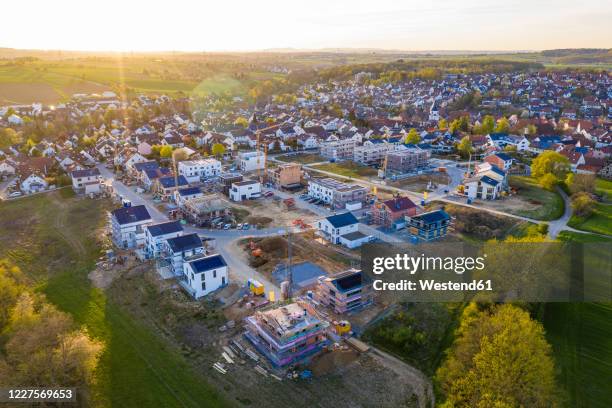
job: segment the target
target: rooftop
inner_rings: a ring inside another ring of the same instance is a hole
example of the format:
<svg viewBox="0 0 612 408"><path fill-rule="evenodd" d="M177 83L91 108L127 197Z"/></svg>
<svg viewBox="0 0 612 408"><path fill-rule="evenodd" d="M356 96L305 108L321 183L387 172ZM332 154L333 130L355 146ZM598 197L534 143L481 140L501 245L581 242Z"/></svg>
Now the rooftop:
<svg viewBox="0 0 612 408"><path fill-rule="evenodd" d="M327 221L331 223L334 228L340 228L345 226L352 225L358 223L358 221L354 215L350 212L345 212L347 213L338 214L326 217Z"/></svg>
<svg viewBox="0 0 612 408"><path fill-rule="evenodd" d="M173 238L167 240L168 245L174 253L187 251L193 249L197 248L202 247L202 242L197 233L189 234Z"/></svg>
<svg viewBox="0 0 612 408"><path fill-rule="evenodd" d="M112 216L116 219L119 224L122 225L138 222L146 221L150 221L151 217L148 211L144 205L137 205L139 206L123 207L116 209L111 212Z"/></svg>
<svg viewBox="0 0 612 408"><path fill-rule="evenodd" d="M180 232L184 230L183 229L179 221L171 221L150 225L146 227L151 235L154 237L167 234Z"/></svg>
<svg viewBox="0 0 612 408"><path fill-rule="evenodd" d="M194 260L189 262L192 268L195 273L201 273L210 270L223 267L227 265L223 257L219 254L214 254L216 255L212 255Z"/></svg>

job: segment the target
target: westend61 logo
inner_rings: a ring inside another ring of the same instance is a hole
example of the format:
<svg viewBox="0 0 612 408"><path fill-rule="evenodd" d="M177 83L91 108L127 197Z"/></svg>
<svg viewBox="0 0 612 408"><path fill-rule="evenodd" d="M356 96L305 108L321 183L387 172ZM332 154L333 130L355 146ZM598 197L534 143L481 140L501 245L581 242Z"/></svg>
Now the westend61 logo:
<svg viewBox="0 0 612 408"><path fill-rule="evenodd" d="M476 257L453 257L425 256L425 253L418 256L411 256L407 254L396 254L395 256L389 257L374 257L372 261L372 272L377 275L381 275L386 271L403 271L413 275L421 271L452 271L458 274L462 274L468 271L482 271L485 267L485 259L487 255Z"/></svg>

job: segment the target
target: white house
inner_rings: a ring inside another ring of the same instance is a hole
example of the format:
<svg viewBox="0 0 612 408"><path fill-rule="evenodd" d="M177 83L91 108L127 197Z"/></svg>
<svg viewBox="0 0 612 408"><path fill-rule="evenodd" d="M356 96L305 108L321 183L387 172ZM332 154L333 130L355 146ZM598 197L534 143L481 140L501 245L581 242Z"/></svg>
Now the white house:
<svg viewBox="0 0 612 408"><path fill-rule="evenodd" d="M230 199L237 202L245 200L257 198L261 196L261 186L260 182L253 180L246 180L244 181L232 183L231 191L230 189L229 193Z"/></svg>
<svg viewBox="0 0 612 408"><path fill-rule="evenodd" d="M180 207L178 208L183 208L186 202L193 199L205 196L200 187L185 187L187 188L182 188L174 192L174 202Z"/></svg>
<svg viewBox="0 0 612 408"><path fill-rule="evenodd" d="M340 244L342 236L356 232L358 232L358 221L352 213L346 212L347 213L338 214L330 216L318 221L317 226L318 234L333 244Z"/></svg>
<svg viewBox="0 0 612 408"><path fill-rule="evenodd" d="M182 161L178 163L178 171L179 175L183 175L188 181L190 183L198 182L205 178L213 177L218 175L222 172L221 162L215 159L203 159L197 160Z"/></svg>
<svg viewBox="0 0 612 408"><path fill-rule="evenodd" d="M244 152L239 154L237 162L239 169L243 172L248 172L258 170L264 168L265 158L263 153L259 151L254 151L250 152Z"/></svg>
<svg viewBox="0 0 612 408"><path fill-rule="evenodd" d="M502 187L502 183L486 175L481 175L464 180L464 194L471 199L479 199L494 200L499 196Z"/></svg>
<svg viewBox="0 0 612 408"><path fill-rule="evenodd" d="M205 250L202 242L197 233L192 233L172 238L166 240L162 250L163 256L170 262L171 269L175 276L182 276L184 271L184 264L191 259L194 259L205 254Z"/></svg>
<svg viewBox="0 0 612 408"><path fill-rule="evenodd" d="M6 162L0 162L0 175L14 175L16 170L15 167L5 161Z"/></svg>
<svg viewBox="0 0 612 408"><path fill-rule="evenodd" d="M144 247L146 236L144 228L147 225L152 223L152 219L148 211L144 205L125 207L116 209L111 212L111 221L112 239L117 246L124 249L131 248L139 248Z"/></svg>
<svg viewBox="0 0 612 408"><path fill-rule="evenodd" d="M46 180L40 176L36 174L31 174L21 182L20 187L23 193L29 194L45 190L49 186Z"/></svg>
<svg viewBox="0 0 612 408"><path fill-rule="evenodd" d="M184 272L186 279L185 283L190 289L190 293L197 299L225 286L229 281L229 273L227 264L221 255L215 254L190 261L185 263Z"/></svg>
<svg viewBox="0 0 612 408"><path fill-rule="evenodd" d="M76 170L71 172L70 174L72 181L72 187L75 192L79 193L92 194L96 194L100 193L101 189L101 185L100 174L98 168L90 168L92 169Z"/></svg>
<svg viewBox="0 0 612 408"><path fill-rule="evenodd" d="M169 221L156 224L148 225L144 227L145 233L145 256L147 259L160 257L166 241L169 239L178 237L183 234L183 229L179 221Z"/></svg>

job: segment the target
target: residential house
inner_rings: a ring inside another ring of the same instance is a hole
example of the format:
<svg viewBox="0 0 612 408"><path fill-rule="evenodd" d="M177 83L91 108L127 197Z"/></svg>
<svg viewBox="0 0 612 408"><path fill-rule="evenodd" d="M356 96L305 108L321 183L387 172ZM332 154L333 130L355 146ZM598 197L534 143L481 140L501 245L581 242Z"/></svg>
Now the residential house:
<svg viewBox="0 0 612 408"><path fill-rule="evenodd" d="M204 246L198 234L194 233L168 238L163 245L161 256L168 261L170 268L174 275L179 277L184 275L184 263L200 257L205 254Z"/></svg>
<svg viewBox="0 0 612 408"><path fill-rule="evenodd" d="M157 179L154 184L154 190L164 201L172 197L174 191L177 187L177 181L178 183L178 188L184 187L188 186L188 182L183 175L178 177L172 176L165 176Z"/></svg>
<svg viewBox="0 0 612 408"><path fill-rule="evenodd" d="M220 254L214 254L185 262L184 267L184 274L185 278L183 281L194 298L198 299L214 291L227 285L229 281L229 272L227 263Z"/></svg>
<svg viewBox="0 0 612 408"><path fill-rule="evenodd" d="M377 202L372 208L371 219L374 224L383 226L386 228L391 228L394 226L398 229L402 227L405 223L405 216L416 216L417 208L416 204L407 197L396 197L389 200Z"/></svg>
<svg viewBox="0 0 612 408"><path fill-rule="evenodd" d="M240 201L253 199L261 197L261 183L257 181L253 180L247 180L233 183L230 191L229 196L232 201L240 202Z"/></svg>
<svg viewBox="0 0 612 408"><path fill-rule="evenodd" d="M183 228L179 221L170 221L148 225L144 226L145 236L145 246L144 251L147 259L160 257L166 241L169 239L181 236L183 233Z"/></svg>
<svg viewBox="0 0 612 408"><path fill-rule="evenodd" d="M512 157L505 153L498 152L489 155L484 158L484 161L493 165L507 172L511 168L513 161Z"/></svg>
<svg viewBox="0 0 612 408"><path fill-rule="evenodd" d="M33 173L26 177L22 182L21 180L20 187L21 191L27 194L30 194L46 190L48 187L48 182L44 178L37 174Z"/></svg>
<svg viewBox="0 0 612 408"><path fill-rule="evenodd" d="M315 300L321 304L331 308L336 314L343 314L359 310L373 303L373 296L372 283L362 271L357 269L349 269L349 270L325 276L319 277L317 287L314 294Z"/></svg>
<svg viewBox="0 0 612 408"><path fill-rule="evenodd" d="M412 238L417 241L431 241L442 238L446 235L451 224L451 218L449 214L442 210L436 210L408 217L406 217L407 224L407 228Z"/></svg>
<svg viewBox="0 0 612 408"><path fill-rule="evenodd" d="M309 180L308 192L309 196L323 201L328 204L334 209L346 209L353 210L361 208L366 201L367 193L366 188L356 184L348 184L329 178L322 178L320 179L313 179Z"/></svg>
<svg viewBox="0 0 612 408"><path fill-rule="evenodd" d="M221 163L217 159L207 159L183 161L178 163L178 174L184 176L190 184L191 183L199 182L207 178L214 177L220 175L222 168Z"/></svg>
<svg viewBox="0 0 612 408"><path fill-rule="evenodd" d="M352 160L354 156L354 149L357 144L355 140L349 138L349 139L334 140L328 141L321 143L320 148L320 154L324 157L329 160Z"/></svg>
<svg viewBox="0 0 612 408"><path fill-rule="evenodd" d="M96 168L90 168L92 169L76 170L70 173L71 178L72 182L72 186L73 190L77 193L92 194L99 194L101 191L101 182L100 178L101 176L100 171Z"/></svg>
<svg viewBox="0 0 612 408"><path fill-rule="evenodd" d="M328 241L334 244L340 244L340 237L353 232L357 232L359 223L355 216L350 212L347 212L339 214L333 215L322 219L317 222L317 233Z"/></svg>
<svg viewBox="0 0 612 408"><path fill-rule="evenodd" d="M245 172L249 172L264 169L265 159L263 152L257 151L252 151L250 152L243 152L238 155L237 164L240 171Z"/></svg>
<svg viewBox="0 0 612 408"><path fill-rule="evenodd" d="M124 249L133 248L139 248L144 247L146 236L144 228L148 224L152 223L152 219L148 211L144 205L124 207L116 209L111 212L111 229L113 242L119 247Z"/></svg>

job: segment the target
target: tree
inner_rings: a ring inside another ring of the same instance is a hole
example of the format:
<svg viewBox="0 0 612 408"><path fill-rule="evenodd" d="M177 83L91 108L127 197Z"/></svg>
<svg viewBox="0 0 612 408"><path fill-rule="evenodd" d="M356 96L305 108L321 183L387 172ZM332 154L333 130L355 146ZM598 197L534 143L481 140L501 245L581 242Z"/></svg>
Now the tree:
<svg viewBox="0 0 612 408"><path fill-rule="evenodd" d="M596 202L591 195L585 192L578 192L571 197L571 206L574 212L577 216L587 218L591 216L595 208Z"/></svg>
<svg viewBox="0 0 612 408"><path fill-rule="evenodd" d="M554 364L551 355L551 347L546 341L541 324L531 319L527 312L515 306L508 304L493 306L490 310L478 311L476 304L471 304L464 311L455 341L446 360L436 373L436 380L446 396L444 407L548 407L556 405L556 395L554 375Z"/></svg>
<svg viewBox="0 0 612 408"><path fill-rule="evenodd" d="M500 133L505 133L509 132L510 128L509 120L505 118L501 118L497 123L497 125L495 129L495 132Z"/></svg>
<svg viewBox="0 0 612 408"><path fill-rule="evenodd" d="M443 118L439 120L438 125L438 129L440 130L444 130L448 129L448 123L446 119Z"/></svg>
<svg viewBox="0 0 612 408"><path fill-rule="evenodd" d="M567 175L565 182L568 188L572 194L583 192L592 193L595 191L596 177L594 174L575 174L570 172Z"/></svg>
<svg viewBox="0 0 612 408"><path fill-rule="evenodd" d="M533 161L531 167L531 175L538 178L548 173L552 174L559 180L564 180L566 175L570 170L570 164L568 159L564 156L554 151L545 151L537 156Z"/></svg>
<svg viewBox="0 0 612 408"><path fill-rule="evenodd" d="M484 134L488 134L492 133L495 127L495 119L494 117L490 115L486 115L483 119L482 123L480 127L480 131L477 133Z"/></svg>
<svg viewBox="0 0 612 408"><path fill-rule="evenodd" d="M165 145L161 147L159 151L160 157L165 158L170 158L172 155L173 150L172 146L168 145Z"/></svg>
<svg viewBox="0 0 612 408"><path fill-rule="evenodd" d="M235 121L234 124L246 128L248 127L248 121L246 118L242 117L238 117Z"/></svg>
<svg viewBox="0 0 612 408"><path fill-rule="evenodd" d="M550 190L552 190L558 182L558 179L551 173L546 173L538 179L539 184L545 189Z"/></svg>
<svg viewBox="0 0 612 408"><path fill-rule="evenodd" d="M212 155L217 156L215 157L220 157L225 153L226 149L224 145L220 143L214 143L211 150Z"/></svg>
<svg viewBox="0 0 612 408"><path fill-rule="evenodd" d="M419 143L421 139L419 134L415 128L411 128L406 137L405 142L408 144L417 144Z"/></svg>
<svg viewBox="0 0 612 408"><path fill-rule="evenodd" d="M472 154L473 150L472 143L469 137L465 135L457 145L457 149L462 157L468 157L471 152Z"/></svg>

